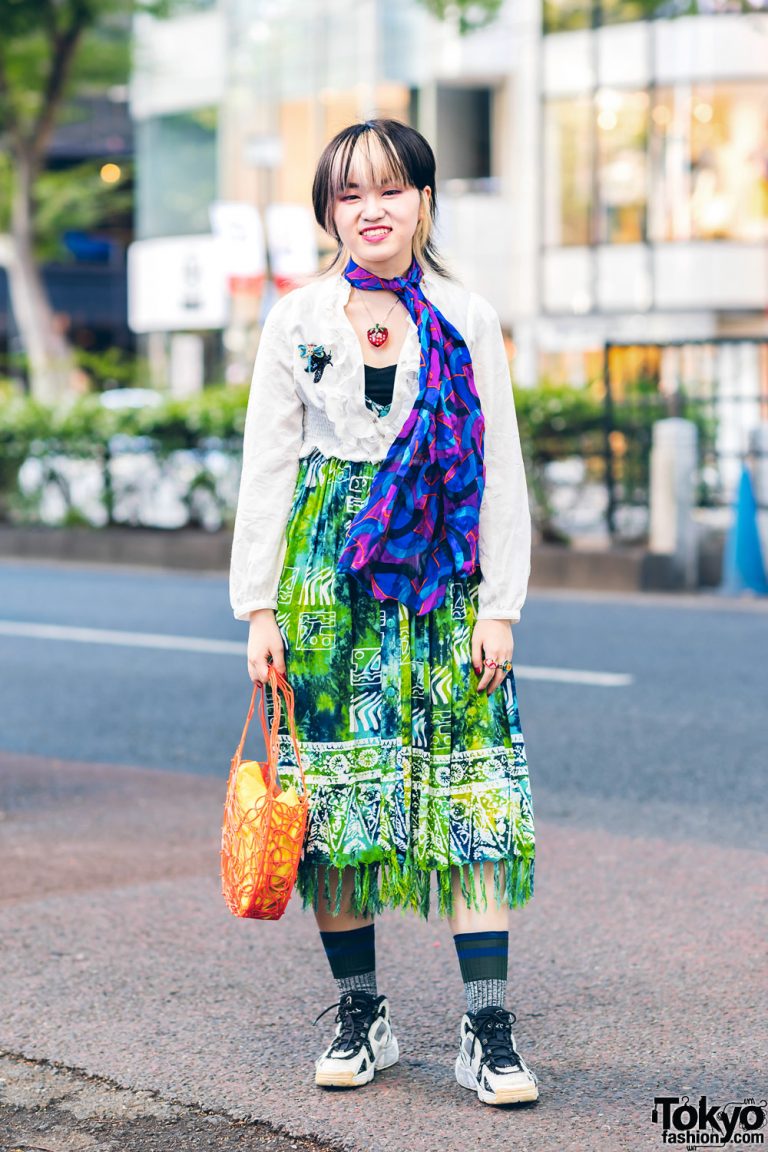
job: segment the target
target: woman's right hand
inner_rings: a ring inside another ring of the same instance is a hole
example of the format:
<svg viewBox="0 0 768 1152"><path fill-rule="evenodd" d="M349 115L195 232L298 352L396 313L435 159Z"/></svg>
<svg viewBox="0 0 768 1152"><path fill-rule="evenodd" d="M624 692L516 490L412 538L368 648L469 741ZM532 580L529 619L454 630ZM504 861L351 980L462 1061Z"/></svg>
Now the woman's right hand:
<svg viewBox="0 0 768 1152"><path fill-rule="evenodd" d="M271 656L273 666L284 676L286 675L283 640L272 609L267 608L251 612L247 650L248 671L251 682L263 684L267 682L269 666L268 657Z"/></svg>

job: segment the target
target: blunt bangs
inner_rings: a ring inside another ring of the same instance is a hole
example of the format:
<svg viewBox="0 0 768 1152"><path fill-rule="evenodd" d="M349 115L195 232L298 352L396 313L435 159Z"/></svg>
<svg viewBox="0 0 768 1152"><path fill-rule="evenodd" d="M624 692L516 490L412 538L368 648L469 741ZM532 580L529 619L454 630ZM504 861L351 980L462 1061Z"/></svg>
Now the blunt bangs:
<svg viewBox="0 0 768 1152"><path fill-rule="evenodd" d="M346 139L332 158L330 176L330 194L334 198L346 191L350 183L369 183L377 188L392 183L411 185L412 181L400 159L387 138L374 132L366 132Z"/></svg>

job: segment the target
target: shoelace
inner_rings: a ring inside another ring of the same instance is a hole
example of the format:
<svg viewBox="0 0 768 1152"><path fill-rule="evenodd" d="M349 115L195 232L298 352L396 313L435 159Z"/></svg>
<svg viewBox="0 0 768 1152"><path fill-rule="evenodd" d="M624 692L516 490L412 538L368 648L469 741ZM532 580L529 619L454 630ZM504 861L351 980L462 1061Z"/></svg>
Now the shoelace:
<svg viewBox="0 0 768 1152"><path fill-rule="evenodd" d="M331 1045L330 1051L339 1050L354 1050L362 1044L366 1032L371 1023L376 1000L368 994L351 992L343 995L339 1001L329 1006L319 1014L313 1023L316 1025L320 1018L332 1009L338 1008L335 1022L342 1024L339 1033Z"/></svg>
<svg viewBox="0 0 768 1152"><path fill-rule="evenodd" d="M475 1031L482 1044L483 1052L481 1064L488 1063L494 1071L514 1067L521 1067L520 1058L513 1044L511 1029L516 1020L515 1014L499 1007L475 1016Z"/></svg>

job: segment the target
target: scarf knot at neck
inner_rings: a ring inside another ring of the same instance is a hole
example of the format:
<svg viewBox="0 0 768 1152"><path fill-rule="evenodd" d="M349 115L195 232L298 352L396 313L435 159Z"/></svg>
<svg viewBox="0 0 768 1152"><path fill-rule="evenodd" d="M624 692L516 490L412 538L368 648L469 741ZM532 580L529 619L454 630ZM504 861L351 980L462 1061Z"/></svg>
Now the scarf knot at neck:
<svg viewBox="0 0 768 1152"><path fill-rule="evenodd" d="M418 393L412 410L373 479L367 501L352 520L338 566L361 583L376 600L396 599L421 616L444 602L450 578L469 576L477 568L479 545L479 513L484 487L484 421L474 381L470 353L462 336L424 295L422 284L423 270L414 258L405 275L385 280L349 260L343 276L360 290L388 289L398 294L417 327L421 349Z"/></svg>
<svg viewBox="0 0 768 1152"><path fill-rule="evenodd" d="M414 259L406 272L401 276L389 279L380 277L356 264L351 258L344 272L344 277L355 287L361 290L367 290L388 289L403 297L409 289L416 291L423 278L423 271L418 262Z"/></svg>

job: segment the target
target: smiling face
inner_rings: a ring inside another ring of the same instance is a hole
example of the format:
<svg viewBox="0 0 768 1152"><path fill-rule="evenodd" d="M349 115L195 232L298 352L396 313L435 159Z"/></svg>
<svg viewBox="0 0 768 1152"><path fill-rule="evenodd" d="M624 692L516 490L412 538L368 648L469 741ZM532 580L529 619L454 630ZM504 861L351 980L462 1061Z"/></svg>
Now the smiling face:
<svg viewBox="0 0 768 1152"><path fill-rule="evenodd" d="M368 134L357 141L345 182L342 171L336 172L336 189L333 199L333 222L340 241L347 249L356 263L383 278L390 278L404 274L410 265L413 254L413 239L417 229L429 212L428 200L431 190L427 187L421 192L409 182L405 172L384 150L375 134Z"/></svg>
<svg viewBox="0 0 768 1152"><path fill-rule="evenodd" d="M422 201L418 190L397 182L387 182L381 186L353 179L337 196L334 214L334 220L340 240L348 249L356 263L384 278L391 278L403 274L411 264L413 239L422 209Z"/></svg>

